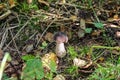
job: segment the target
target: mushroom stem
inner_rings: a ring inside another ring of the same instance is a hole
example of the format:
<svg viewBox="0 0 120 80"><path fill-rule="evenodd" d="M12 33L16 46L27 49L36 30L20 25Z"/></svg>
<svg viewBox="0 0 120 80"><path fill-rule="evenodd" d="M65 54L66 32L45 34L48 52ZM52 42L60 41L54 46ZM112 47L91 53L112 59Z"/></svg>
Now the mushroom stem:
<svg viewBox="0 0 120 80"><path fill-rule="evenodd" d="M61 58L65 56L66 55L66 51L65 48L64 43L57 43L56 48L56 52L57 56Z"/></svg>

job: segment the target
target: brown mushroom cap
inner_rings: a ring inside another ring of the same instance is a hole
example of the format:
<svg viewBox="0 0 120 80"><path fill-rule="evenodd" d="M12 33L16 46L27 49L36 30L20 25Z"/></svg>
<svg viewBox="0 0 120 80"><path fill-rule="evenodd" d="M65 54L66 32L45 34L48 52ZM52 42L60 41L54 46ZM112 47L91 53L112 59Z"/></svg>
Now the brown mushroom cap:
<svg viewBox="0 0 120 80"><path fill-rule="evenodd" d="M56 34L55 32L54 39L57 43L62 43L66 42L67 44L68 40L68 39L67 35L63 32L57 32Z"/></svg>

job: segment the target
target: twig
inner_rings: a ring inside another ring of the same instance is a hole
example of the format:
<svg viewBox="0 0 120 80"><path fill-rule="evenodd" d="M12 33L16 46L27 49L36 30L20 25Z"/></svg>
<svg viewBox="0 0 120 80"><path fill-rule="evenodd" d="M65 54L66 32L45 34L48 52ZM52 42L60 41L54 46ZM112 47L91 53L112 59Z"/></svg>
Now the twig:
<svg viewBox="0 0 120 80"><path fill-rule="evenodd" d="M14 44L14 46L16 49L18 53L20 53L18 49L17 45L14 39L13 40L13 35L11 31L12 30L9 30Z"/></svg>
<svg viewBox="0 0 120 80"><path fill-rule="evenodd" d="M86 9L86 7L77 5L76 4L64 3L55 3L55 5L61 5L72 6L73 7ZM52 7L52 6L51 5L51 7Z"/></svg>
<svg viewBox="0 0 120 80"><path fill-rule="evenodd" d="M41 35L41 36L38 41L36 45L36 47L37 47L40 41L45 33L51 25L56 19L56 17L47 27Z"/></svg>
<svg viewBox="0 0 120 80"><path fill-rule="evenodd" d="M113 47L101 46L92 46L90 49L90 53L91 55L94 48L99 49L108 49L112 50L117 49L115 50L120 50L120 47Z"/></svg>
<svg viewBox="0 0 120 80"><path fill-rule="evenodd" d="M37 31L35 32L33 32L35 33L28 38L31 39L39 32Z"/></svg>
<svg viewBox="0 0 120 80"><path fill-rule="evenodd" d="M8 34L8 30L7 28L2 37L2 39L0 45L0 49L2 49L2 46L3 48L5 41L6 43L6 39Z"/></svg>
<svg viewBox="0 0 120 80"><path fill-rule="evenodd" d="M13 38L14 40L25 27L29 22L31 19L31 17L22 27ZM12 40L6 45L6 47L2 50L4 50L11 44Z"/></svg>
<svg viewBox="0 0 120 80"><path fill-rule="evenodd" d="M0 20L4 19L6 17L11 14L11 11L9 9L7 12L0 16Z"/></svg>

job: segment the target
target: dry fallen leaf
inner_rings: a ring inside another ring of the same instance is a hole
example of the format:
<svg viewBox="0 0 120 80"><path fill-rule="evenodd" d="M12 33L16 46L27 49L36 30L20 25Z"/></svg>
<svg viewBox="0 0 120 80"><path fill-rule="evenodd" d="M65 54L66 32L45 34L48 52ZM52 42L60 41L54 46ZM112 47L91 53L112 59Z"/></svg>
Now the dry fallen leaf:
<svg viewBox="0 0 120 80"><path fill-rule="evenodd" d="M87 63L86 61L78 58L74 58L73 60L74 66L81 67L85 66Z"/></svg>
<svg viewBox="0 0 120 80"><path fill-rule="evenodd" d="M50 32L48 32L45 36L45 40L48 40L49 42L53 42L53 34Z"/></svg>
<svg viewBox="0 0 120 80"><path fill-rule="evenodd" d="M120 55L120 51L118 50L112 50L112 54L119 55Z"/></svg>
<svg viewBox="0 0 120 80"><path fill-rule="evenodd" d="M27 3L30 4L32 3L32 0L27 0Z"/></svg>
<svg viewBox="0 0 120 80"><path fill-rule="evenodd" d="M28 44L30 45L27 45L25 49L27 53L32 51L34 47L33 48L33 44Z"/></svg>
<svg viewBox="0 0 120 80"><path fill-rule="evenodd" d="M57 76L52 79L54 80L65 80L65 77L59 74L57 75L55 75Z"/></svg>
<svg viewBox="0 0 120 80"><path fill-rule="evenodd" d="M57 54L55 54L51 52L49 53L44 55L41 60L42 60L43 66L44 67L48 69L49 70L50 70L50 66L49 66L51 61L53 61L57 64L56 65L58 64L58 59L56 55Z"/></svg>
<svg viewBox="0 0 120 80"><path fill-rule="evenodd" d="M103 62L105 60L104 57L100 57L97 61L98 62Z"/></svg>
<svg viewBox="0 0 120 80"><path fill-rule="evenodd" d="M8 1L11 9L12 8L14 7L16 2L14 1L16 0L8 0Z"/></svg>
<svg viewBox="0 0 120 80"><path fill-rule="evenodd" d="M115 19L118 19L119 18L118 14L116 14L112 17Z"/></svg>
<svg viewBox="0 0 120 80"><path fill-rule="evenodd" d="M0 4L0 10L1 10L6 7L5 6L4 4Z"/></svg>
<svg viewBox="0 0 120 80"><path fill-rule="evenodd" d="M81 38L85 36L85 31L83 29L79 29L78 33L78 37Z"/></svg>
<svg viewBox="0 0 120 80"><path fill-rule="evenodd" d="M94 36L99 36L102 31L100 30L94 30L94 33L93 31L91 35Z"/></svg>

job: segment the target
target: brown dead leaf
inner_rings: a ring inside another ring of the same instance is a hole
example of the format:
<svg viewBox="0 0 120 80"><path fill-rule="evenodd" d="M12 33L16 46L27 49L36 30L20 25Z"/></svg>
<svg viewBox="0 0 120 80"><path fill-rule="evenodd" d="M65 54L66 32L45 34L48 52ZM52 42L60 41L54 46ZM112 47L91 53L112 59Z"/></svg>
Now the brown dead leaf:
<svg viewBox="0 0 120 80"><path fill-rule="evenodd" d="M27 3L30 4L34 1L31 0L27 0Z"/></svg>
<svg viewBox="0 0 120 80"><path fill-rule="evenodd" d="M54 80L66 80L64 76L60 74L57 74L59 75L55 75L57 76L52 79Z"/></svg>
<svg viewBox="0 0 120 80"><path fill-rule="evenodd" d="M0 10L1 10L6 7L5 6L4 4L0 4Z"/></svg>
<svg viewBox="0 0 120 80"><path fill-rule="evenodd" d="M50 70L50 66L49 66L51 61L53 61L57 64L56 65L58 64L58 59L56 54L51 52L49 53L44 55L41 60L42 60L43 66L44 67L48 69L49 70Z"/></svg>
<svg viewBox="0 0 120 80"><path fill-rule="evenodd" d="M118 50L112 50L112 54L119 55L120 55L120 51Z"/></svg>
<svg viewBox="0 0 120 80"><path fill-rule="evenodd" d="M83 29L79 29L78 33L78 37L81 38L85 36L85 31Z"/></svg>
<svg viewBox="0 0 120 80"><path fill-rule="evenodd" d="M115 19L118 19L119 18L118 14L116 14L112 17Z"/></svg>
<svg viewBox="0 0 120 80"><path fill-rule="evenodd" d="M86 65L88 63L86 61L78 58L74 58L73 60L74 66L80 67L80 68Z"/></svg>
<svg viewBox="0 0 120 80"><path fill-rule="evenodd" d="M104 57L100 57L97 61L98 62L103 62L105 60Z"/></svg>
<svg viewBox="0 0 120 80"><path fill-rule="evenodd" d="M34 47L33 48L33 44L28 44L30 45L27 45L25 49L27 53L32 51Z"/></svg>
<svg viewBox="0 0 120 80"><path fill-rule="evenodd" d="M94 30L94 33L93 31L91 35L94 36L99 36L102 31L100 30Z"/></svg>
<svg viewBox="0 0 120 80"><path fill-rule="evenodd" d="M53 42L53 34L50 32L48 32L45 36L45 40L48 40L49 42Z"/></svg>
<svg viewBox="0 0 120 80"><path fill-rule="evenodd" d="M15 0L8 0L10 7L11 8L15 7L15 2L16 4Z"/></svg>

